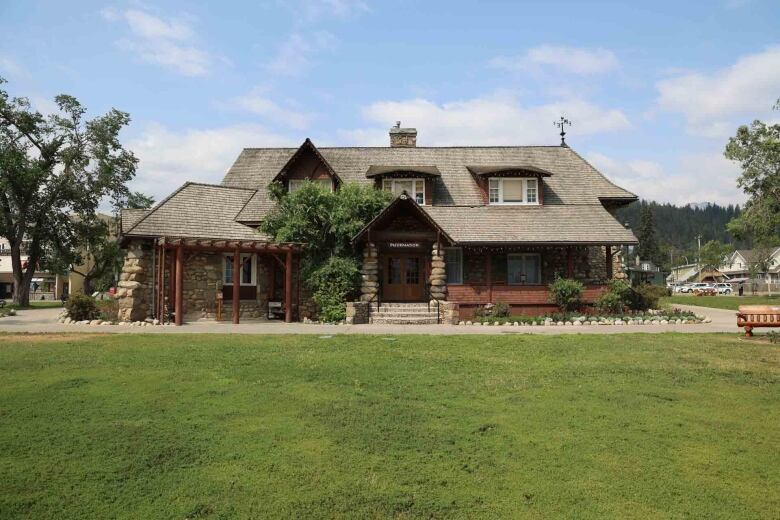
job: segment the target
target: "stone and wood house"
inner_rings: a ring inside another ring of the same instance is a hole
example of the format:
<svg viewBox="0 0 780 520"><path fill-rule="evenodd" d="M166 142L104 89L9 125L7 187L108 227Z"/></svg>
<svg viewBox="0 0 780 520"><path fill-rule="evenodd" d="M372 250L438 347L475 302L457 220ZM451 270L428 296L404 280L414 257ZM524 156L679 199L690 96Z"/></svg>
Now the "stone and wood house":
<svg viewBox="0 0 780 520"><path fill-rule="evenodd" d="M637 244L634 234L615 219L615 210L636 200L637 196L615 185L568 146L482 146L416 147L416 130L397 126L390 130L390 147L317 147L307 138L299 148L245 148L218 186L188 182L150 210L123 210L121 228L128 253L117 292L122 320L174 317L177 324L194 319L245 319L278 314L288 321L316 318L316 310L299 278L298 263L306 244L278 243L256 230L275 203L266 189L271 182L280 181L290 193L306 181L321 183L324 189L338 190L343 183L360 182L393 192L395 199L353 239L363 253L363 282L358 305L376 306L389 302L429 302L446 307L448 319L468 319L477 307L503 301L517 313L539 314L552 310L547 285L557 277L575 278L585 283L585 301L594 301L619 265L614 254L619 246ZM365 320L364 312L353 315Z"/></svg>

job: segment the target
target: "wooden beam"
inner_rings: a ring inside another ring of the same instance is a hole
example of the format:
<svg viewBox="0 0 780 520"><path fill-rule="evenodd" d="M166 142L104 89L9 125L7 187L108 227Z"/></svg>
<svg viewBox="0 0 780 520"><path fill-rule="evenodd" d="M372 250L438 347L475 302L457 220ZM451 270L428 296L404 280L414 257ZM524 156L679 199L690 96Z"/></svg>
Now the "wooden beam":
<svg viewBox="0 0 780 520"><path fill-rule="evenodd" d="M176 268L175 293L175 326L181 326L183 321L183 265L184 255L182 246L180 244L176 250Z"/></svg>
<svg viewBox="0 0 780 520"><path fill-rule="evenodd" d="M288 323L292 322L292 257L292 251L287 251L285 266L285 322Z"/></svg>
<svg viewBox="0 0 780 520"><path fill-rule="evenodd" d="M567 278L574 278L574 260L572 252L572 247L566 247L567 270Z"/></svg>
<svg viewBox="0 0 780 520"><path fill-rule="evenodd" d="M607 245L606 248L606 270L607 280L612 279L613 275L612 254L611 246Z"/></svg>
<svg viewBox="0 0 780 520"><path fill-rule="evenodd" d="M240 249L236 248L233 254L232 293L232 324L239 324L240 304L240 288L241 276Z"/></svg>

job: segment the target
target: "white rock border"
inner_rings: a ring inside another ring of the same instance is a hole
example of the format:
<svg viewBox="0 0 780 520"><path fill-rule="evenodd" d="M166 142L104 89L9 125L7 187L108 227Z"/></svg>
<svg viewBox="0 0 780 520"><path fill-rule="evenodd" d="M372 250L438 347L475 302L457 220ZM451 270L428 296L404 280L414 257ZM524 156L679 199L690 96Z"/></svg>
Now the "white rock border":
<svg viewBox="0 0 780 520"><path fill-rule="evenodd" d="M613 317L593 316L583 316L574 318L570 320L554 322L548 317L530 322L502 321L477 322L479 321L462 320L458 322L458 326L525 326L593 326L597 325L610 326L664 325L692 325L713 322L709 316L696 315L690 318L678 318L670 319L660 310L654 309L641 316L625 316L619 320Z"/></svg>
<svg viewBox="0 0 780 520"><path fill-rule="evenodd" d="M57 318L57 323L61 324L72 325L108 326L117 326L115 325L143 327L150 326L159 326L163 325L159 320L148 318L146 320L133 322L125 321L89 320L74 321L68 315L67 310L63 309L59 314ZM169 323L168 325L173 325Z"/></svg>

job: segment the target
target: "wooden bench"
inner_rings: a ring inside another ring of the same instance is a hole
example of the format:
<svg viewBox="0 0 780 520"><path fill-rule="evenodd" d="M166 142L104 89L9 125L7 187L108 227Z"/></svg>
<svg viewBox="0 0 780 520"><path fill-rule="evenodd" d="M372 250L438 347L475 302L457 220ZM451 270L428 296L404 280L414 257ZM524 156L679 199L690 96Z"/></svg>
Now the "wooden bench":
<svg viewBox="0 0 780 520"><path fill-rule="evenodd" d="M752 330L757 327L780 327L780 306L766 305L741 305L737 314L737 326L745 328L745 335L749 337L753 335Z"/></svg>

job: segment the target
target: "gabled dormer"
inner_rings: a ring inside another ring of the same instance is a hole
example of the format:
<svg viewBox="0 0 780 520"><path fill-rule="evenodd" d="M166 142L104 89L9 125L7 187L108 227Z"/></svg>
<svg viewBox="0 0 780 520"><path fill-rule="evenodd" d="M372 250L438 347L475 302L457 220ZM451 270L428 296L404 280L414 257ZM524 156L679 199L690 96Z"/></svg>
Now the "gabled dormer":
<svg viewBox="0 0 780 520"><path fill-rule="evenodd" d="M544 178L552 176L551 172L529 165L500 165L498 166L466 166L474 177L482 193L484 202L490 205L544 205Z"/></svg>
<svg viewBox="0 0 780 520"><path fill-rule="evenodd" d="M307 181L321 184L330 191L335 191L341 184L341 180L328 162L308 137L274 178L272 182L281 182L288 193L293 192Z"/></svg>
<svg viewBox="0 0 780 520"><path fill-rule="evenodd" d="M374 180L377 188L386 190L398 196L405 192L420 205L431 205L433 200L434 181L442 175L436 166L413 166L371 165L366 172L366 177Z"/></svg>

